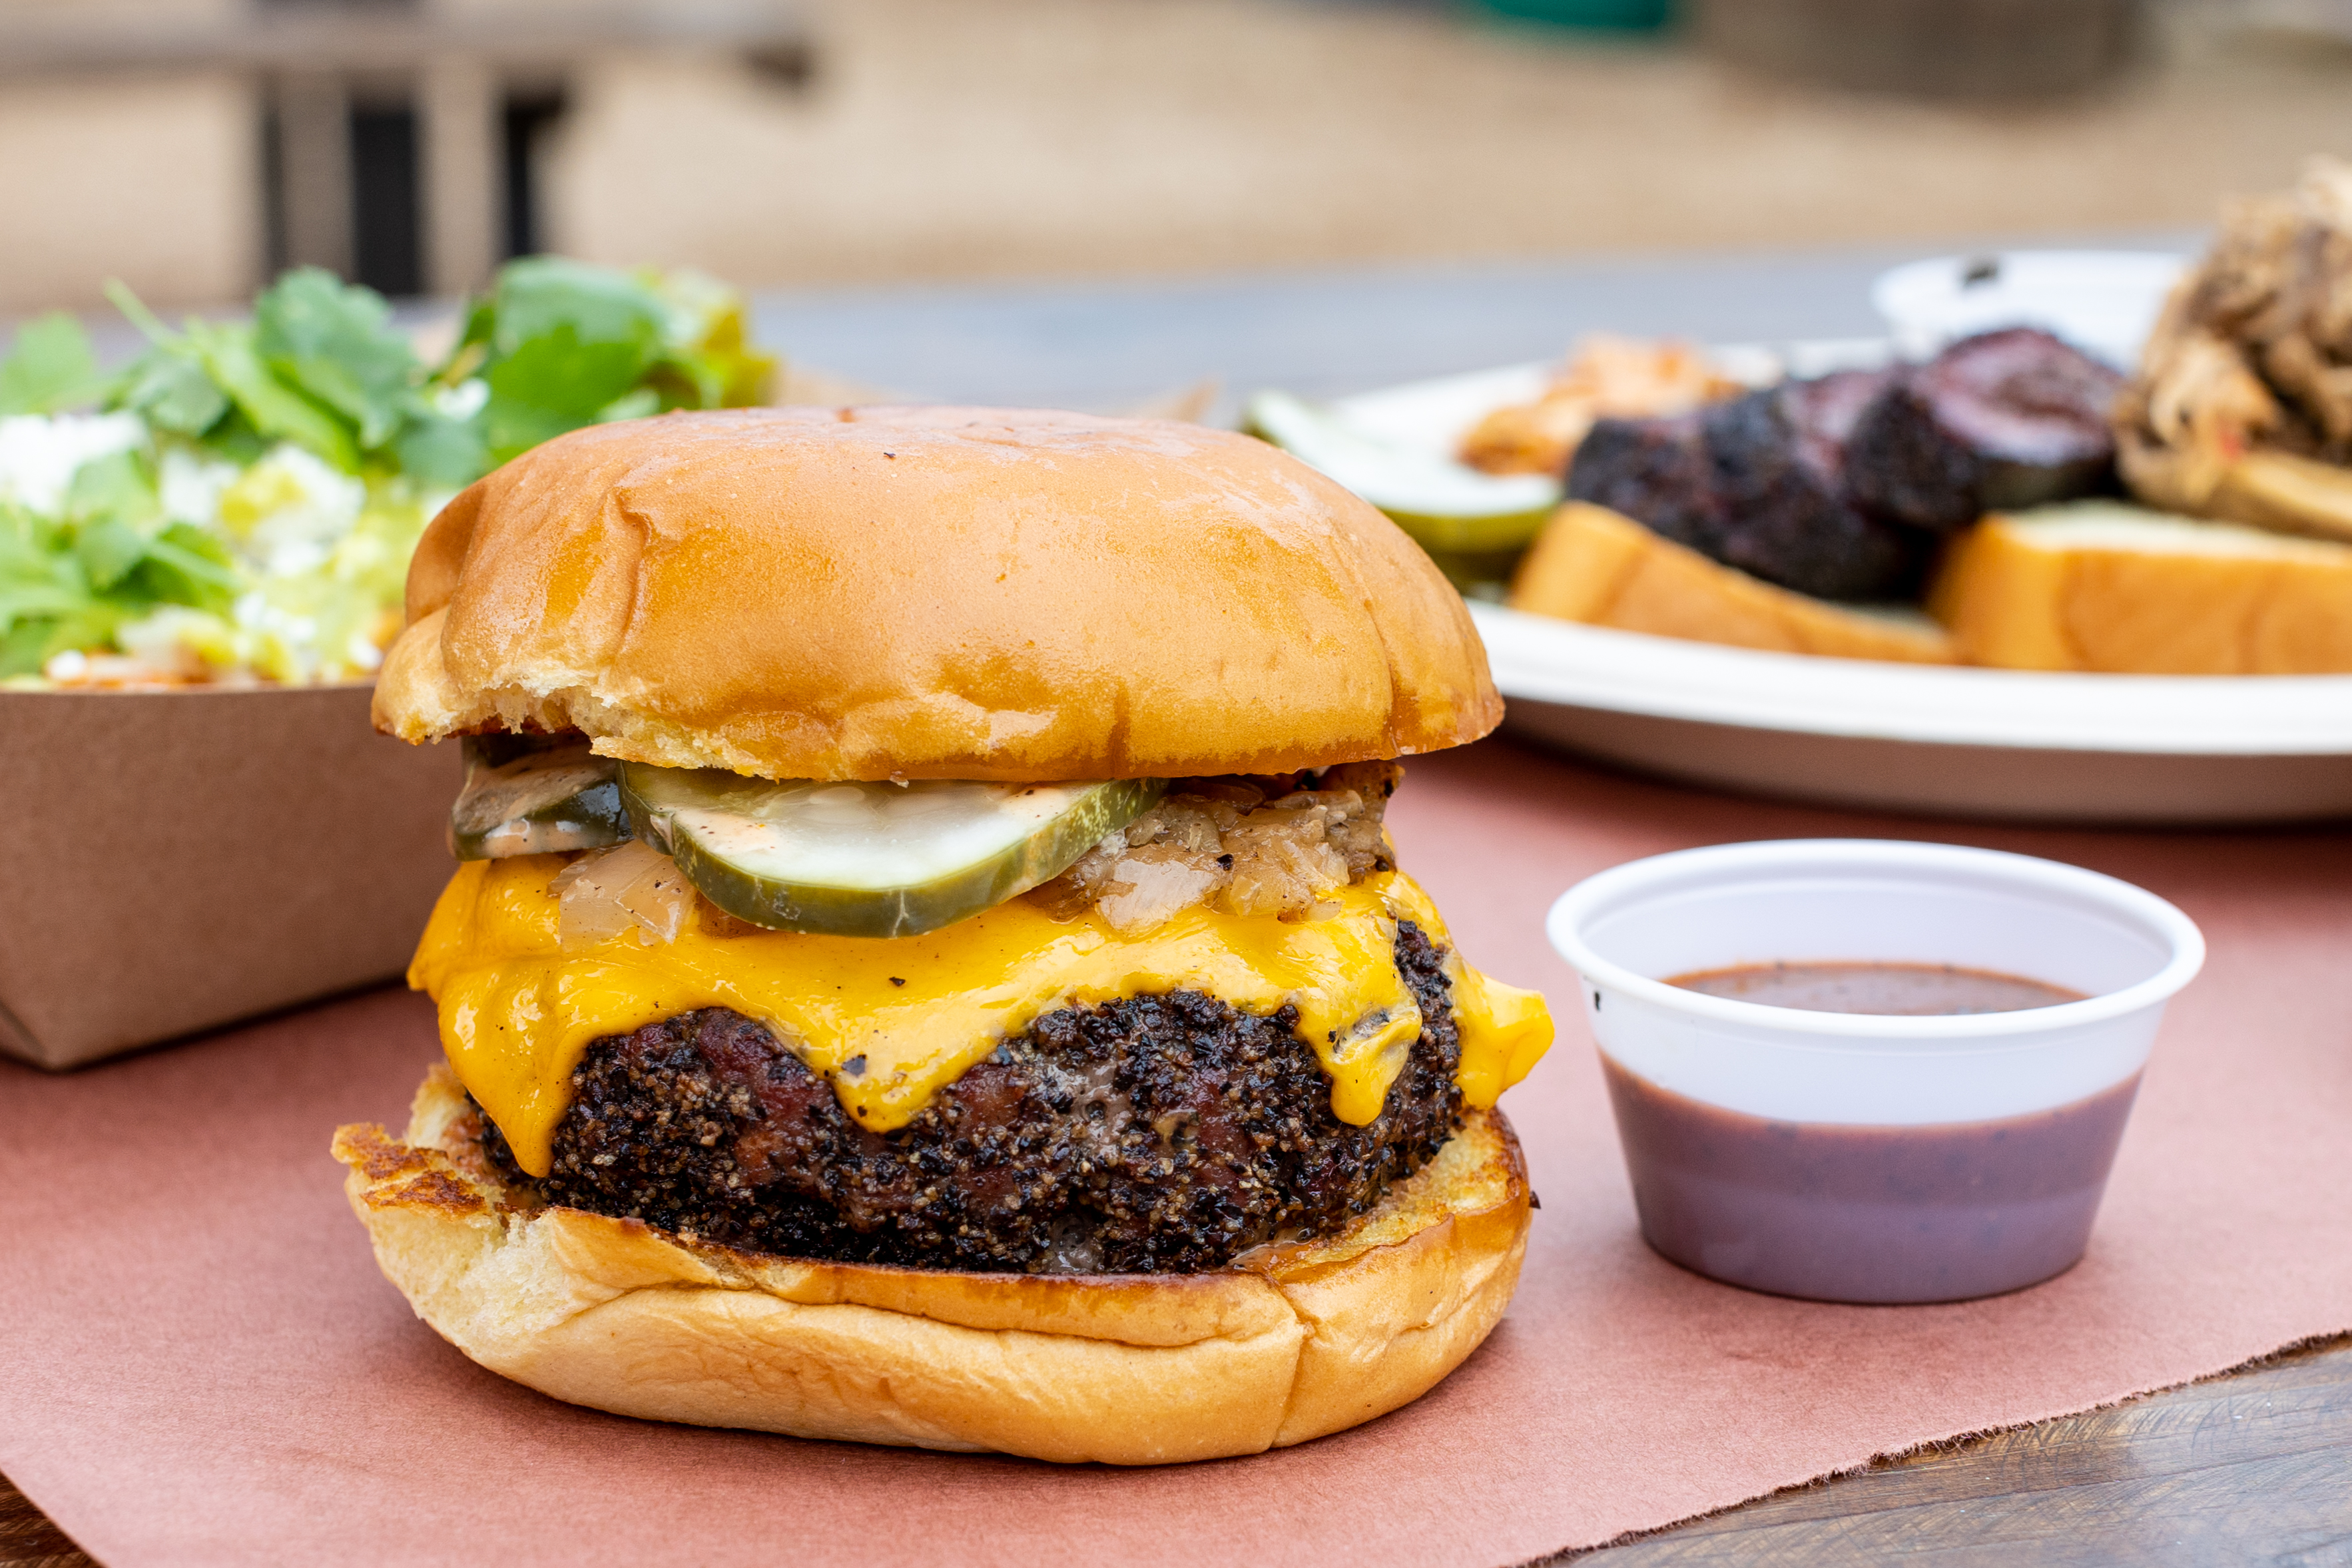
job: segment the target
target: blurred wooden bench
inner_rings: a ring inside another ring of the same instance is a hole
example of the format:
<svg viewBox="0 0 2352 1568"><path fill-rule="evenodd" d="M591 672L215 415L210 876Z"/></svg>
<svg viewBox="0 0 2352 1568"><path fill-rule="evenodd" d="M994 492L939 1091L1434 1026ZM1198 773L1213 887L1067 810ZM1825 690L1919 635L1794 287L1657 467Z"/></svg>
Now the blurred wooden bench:
<svg viewBox="0 0 2352 1568"><path fill-rule="evenodd" d="M590 57L650 50L732 54L773 77L796 83L809 73L813 47L795 0L556 0L536 4L425 3L399 0L253 0L215 17L114 13L100 19L63 8L0 7L0 80L139 73L230 73L249 78L277 123L276 191L286 262L353 274L355 212L351 122L355 92L391 87L414 103L418 134L421 292L451 297L480 286L501 256L504 183L501 109L515 86L550 93Z"/></svg>

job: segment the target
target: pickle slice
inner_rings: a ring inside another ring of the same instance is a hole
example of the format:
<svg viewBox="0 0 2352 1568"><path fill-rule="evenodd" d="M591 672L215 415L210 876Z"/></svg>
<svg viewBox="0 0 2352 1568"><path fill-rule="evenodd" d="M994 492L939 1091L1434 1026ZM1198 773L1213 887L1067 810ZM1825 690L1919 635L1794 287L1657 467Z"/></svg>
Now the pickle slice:
<svg viewBox="0 0 2352 1568"><path fill-rule="evenodd" d="M709 901L740 919L775 929L877 937L919 935L977 914L1055 876L1110 831L1133 821L1165 790L1158 779L1052 784L916 781L908 784L761 780L718 769L672 769L627 762L621 769L622 796L639 837L665 849Z"/></svg>
<svg viewBox="0 0 2352 1568"><path fill-rule="evenodd" d="M1498 600L1518 560L1558 506L1562 486L1556 476L1486 475L1435 453L1405 447L1354 427L1334 413L1280 392L1261 392L1247 404L1245 430L1289 452L1374 504L1421 546L1458 591L1468 596Z"/></svg>
<svg viewBox="0 0 2352 1568"><path fill-rule="evenodd" d="M1282 392L1269 392L1255 394L1246 405L1244 429L1292 454L1374 504L1433 555L1501 557L1506 576L1510 558L1530 544L1561 500L1563 485L1556 475L1488 475L1438 454L1407 447L1357 428L1334 412Z"/></svg>
<svg viewBox="0 0 2352 1568"><path fill-rule="evenodd" d="M464 738L465 779L450 814L447 837L452 854L462 861L607 847L631 838L628 820L620 800L615 762L592 754L586 738L493 736Z"/></svg>

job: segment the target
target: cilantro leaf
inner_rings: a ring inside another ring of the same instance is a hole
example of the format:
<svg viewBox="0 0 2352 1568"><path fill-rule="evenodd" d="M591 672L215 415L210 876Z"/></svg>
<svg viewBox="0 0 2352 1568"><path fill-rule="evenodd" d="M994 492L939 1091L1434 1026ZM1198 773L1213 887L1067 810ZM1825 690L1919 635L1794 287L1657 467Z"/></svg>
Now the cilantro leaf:
<svg viewBox="0 0 2352 1568"><path fill-rule="evenodd" d="M0 361L0 414L54 413L97 401L106 385L83 329L74 318L61 311L44 315L20 327L5 361Z"/></svg>
<svg viewBox="0 0 2352 1568"><path fill-rule="evenodd" d="M39 674L53 655L71 650L104 649L112 645L117 630L129 616L117 604L87 597L69 609L52 615L28 616L14 621L0 640L0 677Z"/></svg>
<svg viewBox="0 0 2352 1568"><path fill-rule="evenodd" d="M147 594L156 601L217 612L227 609L240 587L227 547L216 535L185 523L173 523L146 544L146 554L135 570Z"/></svg>
<svg viewBox="0 0 2352 1568"><path fill-rule="evenodd" d="M73 552L91 589L103 592L120 585L147 556L152 527L161 521L162 508L154 486L136 455L124 451L83 465L70 482L66 499L67 522L74 528Z"/></svg>
<svg viewBox="0 0 2352 1568"><path fill-rule="evenodd" d="M205 433L202 442L203 450L213 458L247 468L267 455L273 443L257 431L242 411L232 404L225 416Z"/></svg>
<svg viewBox="0 0 2352 1568"><path fill-rule="evenodd" d="M18 507L0 503L0 676L37 674L50 655L68 648L101 647L110 643L121 612L96 598L73 551L64 548L60 532Z"/></svg>
<svg viewBox="0 0 2352 1568"><path fill-rule="evenodd" d="M394 444L403 468L428 478L460 484L541 443L581 426L681 408L730 406L763 400L776 361L748 344L742 297L699 274L624 271L541 256L508 263L490 293L470 303L457 343L433 373L433 383L451 389L478 375L489 391L486 407L467 420L429 414L420 401Z"/></svg>
<svg viewBox="0 0 2352 1568"><path fill-rule="evenodd" d="M93 599L78 563L71 555L56 553L19 541L0 540L0 628L5 628L23 619L72 614L87 607Z"/></svg>
<svg viewBox="0 0 2352 1568"><path fill-rule="evenodd" d="M143 415L152 427L196 437L212 429L229 409L229 399L192 353L167 346L150 350L132 367L115 403Z"/></svg>
<svg viewBox="0 0 2352 1568"><path fill-rule="evenodd" d="M110 278L102 287L107 298L130 322L154 344L166 345L181 340L143 303L131 288L118 278Z"/></svg>
<svg viewBox="0 0 2352 1568"><path fill-rule="evenodd" d="M500 463L552 437L595 422L600 412L634 389L646 362L635 344L607 340L583 341L575 326L567 321L523 342L516 351L492 364L484 374L491 394L484 412L486 438L492 456Z"/></svg>
<svg viewBox="0 0 2352 1568"><path fill-rule="evenodd" d="M288 272L257 300L253 343L257 355L278 376L353 423L361 448L377 450L393 439L407 410L407 392L424 371L406 338L390 325L390 309L380 295L366 287L345 285L323 268L307 267Z"/></svg>
<svg viewBox="0 0 2352 1568"><path fill-rule="evenodd" d="M100 591L111 589L129 576L147 554L148 539L118 517L100 517L77 530L74 553L92 588Z"/></svg>
<svg viewBox="0 0 2352 1568"><path fill-rule="evenodd" d="M100 517L115 517L135 526L145 526L160 520L162 508L156 487L139 455L126 450L85 463L75 472L65 495L65 512L69 522L83 522Z"/></svg>
<svg viewBox="0 0 2352 1568"><path fill-rule="evenodd" d="M489 345L495 357L517 354L528 344L569 328L578 344L627 345L637 361L631 379L658 353L668 312L658 296L626 273L554 256L520 258L503 267L496 283Z"/></svg>
<svg viewBox="0 0 2352 1568"><path fill-rule="evenodd" d="M109 406L139 413L155 428L194 436L212 431L231 409L228 395L209 372L199 351L187 337L170 331L120 279L107 282L107 296L152 345L121 379Z"/></svg>
<svg viewBox="0 0 2352 1568"><path fill-rule="evenodd" d="M21 619L49 618L78 613L89 608L95 600L78 573L68 580L60 576L15 579L0 578L0 625L9 625Z"/></svg>
<svg viewBox="0 0 2352 1568"><path fill-rule="evenodd" d="M490 341L497 325L496 290L490 295L474 297L468 303L460 336L443 362L433 371L433 382L446 387L455 386L478 371L490 351Z"/></svg>
<svg viewBox="0 0 2352 1568"><path fill-rule="evenodd" d="M345 420L273 375L256 350L251 329L190 319L185 332L210 377L225 391L262 437L290 440L351 474L360 468L360 453L352 426Z"/></svg>
<svg viewBox="0 0 2352 1568"><path fill-rule="evenodd" d="M461 487L482 476L494 465L480 416L460 420L427 409L414 413L396 438L394 455L404 473L430 485Z"/></svg>
<svg viewBox="0 0 2352 1568"><path fill-rule="evenodd" d="M134 454L123 453L83 465L68 492L66 522L51 525L16 507L0 506L0 674L37 674L53 653L70 649L94 650L110 645L121 623L167 602L220 612L233 602L240 584L226 541L208 530L180 522L156 528L163 515L151 476Z"/></svg>

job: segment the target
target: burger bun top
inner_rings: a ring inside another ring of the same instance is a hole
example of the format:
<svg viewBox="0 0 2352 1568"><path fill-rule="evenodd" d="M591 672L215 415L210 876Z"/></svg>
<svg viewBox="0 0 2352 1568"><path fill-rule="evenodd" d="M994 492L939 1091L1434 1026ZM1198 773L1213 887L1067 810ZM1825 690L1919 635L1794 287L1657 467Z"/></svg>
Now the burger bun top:
<svg viewBox="0 0 2352 1568"><path fill-rule="evenodd" d="M1462 602L1422 550L1370 505L1271 445L1239 434L1182 423L1039 412L949 408L792 409L686 413L583 429L533 448L457 496L426 528L407 578L406 625L382 669L373 708L377 727L412 742L501 729L585 732L602 754L667 767L716 767L772 779L1051 780L1278 771L1443 749L1486 734L1502 716L1481 645Z"/></svg>

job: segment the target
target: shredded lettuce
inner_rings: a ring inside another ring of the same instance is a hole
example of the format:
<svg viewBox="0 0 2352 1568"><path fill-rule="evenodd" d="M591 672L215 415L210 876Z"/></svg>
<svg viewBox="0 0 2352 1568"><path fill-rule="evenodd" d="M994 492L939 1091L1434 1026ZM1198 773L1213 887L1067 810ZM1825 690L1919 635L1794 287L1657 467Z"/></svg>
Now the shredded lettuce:
<svg viewBox="0 0 2352 1568"><path fill-rule="evenodd" d="M614 270L551 256L509 263L487 295L468 303L457 343L438 364L425 364L382 298L312 267L289 272L257 298L250 321L163 323L119 285L109 295L148 340L147 351L115 374L102 373L79 323L58 313L26 324L0 362L0 677L16 684L347 680L371 675L397 628L407 561L426 522L454 493L511 456L572 428L675 409L747 405L765 401L777 361L750 341L742 297L698 273Z"/></svg>

